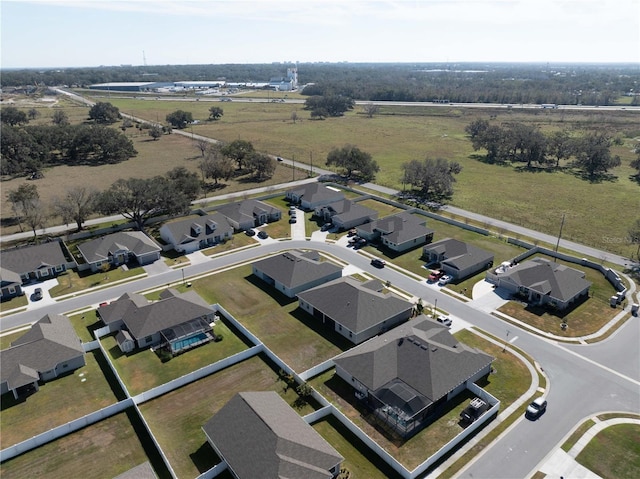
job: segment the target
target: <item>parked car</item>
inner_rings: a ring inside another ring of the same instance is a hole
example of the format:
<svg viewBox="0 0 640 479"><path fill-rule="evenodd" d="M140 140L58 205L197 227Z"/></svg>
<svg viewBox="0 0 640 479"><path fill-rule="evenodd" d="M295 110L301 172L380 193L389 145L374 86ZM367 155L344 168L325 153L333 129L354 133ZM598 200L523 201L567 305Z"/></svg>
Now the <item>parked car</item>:
<svg viewBox="0 0 640 479"><path fill-rule="evenodd" d="M449 283L452 279L453 278L449 275L444 274L438 281L438 285L443 286Z"/></svg>
<svg viewBox="0 0 640 479"><path fill-rule="evenodd" d="M277 161L280 162L284 161L283 160L281 157L277 157Z"/></svg>
<svg viewBox="0 0 640 479"><path fill-rule="evenodd" d="M354 228L353 228L349 230L347 234L348 237L352 237L357 235L357 230Z"/></svg>
<svg viewBox="0 0 640 479"><path fill-rule="evenodd" d="M448 327L449 329L452 325L452 320L447 316L440 314L438 314L436 318L436 321Z"/></svg>
<svg viewBox="0 0 640 479"><path fill-rule="evenodd" d="M536 419L540 417L546 410L547 405L547 401L540 397L533 400L527 408L525 414L528 419Z"/></svg>
<svg viewBox="0 0 640 479"><path fill-rule="evenodd" d="M265 239L269 237L268 233L265 231L259 231L257 235L259 239Z"/></svg>
<svg viewBox="0 0 640 479"><path fill-rule="evenodd" d="M331 223L326 223L321 226L321 231L327 231L333 227L333 224Z"/></svg>
<svg viewBox="0 0 640 479"><path fill-rule="evenodd" d="M371 265L372 265L378 268L382 268L384 267L386 263L384 260L377 258L371 260Z"/></svg>
<svg viewBox="0 0 640 479"><path fill-rule="evenodd" d="M41 300L43 297L43 293L41 288L36 288L32 296L32 299L35 301Z"/></svg>
<svg viewBox="0 0 640 479"><path fill-rule="evenodd" d="M437 271L433 271L429 276L427 281L431 283L438 281L441 277L445 275L444 271L440 270L435 270Z"/></svg>
<svg viewBox="0 0 640 479"><path fill-rule="evenodd" d="M256 234L255 230L251 229L249 229L245 231L245 234L248 236L254 236Z"/></svg>
<svg viewBox="0 0 640 479"><path fill-rule="evenodd" d="M296 223L297 221L297 220L296 216L291 216L289 219L289 223L292 224Z"/></svg>

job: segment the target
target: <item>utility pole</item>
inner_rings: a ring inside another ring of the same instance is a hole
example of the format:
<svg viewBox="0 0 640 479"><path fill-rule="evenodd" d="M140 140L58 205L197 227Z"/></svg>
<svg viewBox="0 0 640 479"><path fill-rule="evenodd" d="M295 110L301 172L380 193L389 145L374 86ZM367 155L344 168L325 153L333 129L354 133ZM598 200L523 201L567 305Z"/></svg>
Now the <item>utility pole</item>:
<svg viewBox="0 0 640 479"><path fill-rule="evenodd" d="M564 223L565 219L565 215L564 212L562 218L561 222L560 229L556 245L555 250L556 253L558 250L561 237ZM554 262L557 262L557 257L554 256Z"/></svg>
<svg viewBox="0 0 640 479"><path fill-rule="evenodd" d="M313 176L313 164L312 155L312 151L310 151L310 175Z"/></svg>
<svg viewBox="0 0 640 479"><path fill-rule="evenodd" d="M292 180L295 181L295 155L292 155Z"/></svg>

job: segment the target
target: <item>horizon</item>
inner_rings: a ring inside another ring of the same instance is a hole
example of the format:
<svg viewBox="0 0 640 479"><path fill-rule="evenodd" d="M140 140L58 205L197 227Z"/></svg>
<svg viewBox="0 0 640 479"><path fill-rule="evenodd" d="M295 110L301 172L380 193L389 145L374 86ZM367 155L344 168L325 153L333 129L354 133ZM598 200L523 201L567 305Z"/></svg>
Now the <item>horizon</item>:
<svg viewBox="0 0 640 479"><path fill-rule="evenodd" d="M309 1L195 0L188 1L166 0L2 0L2 52L0 69L49 69L133 66L316 63L370 64L375 63L457 64L465 63L574 64L640 64L640 0L417 0Z"/></svg>

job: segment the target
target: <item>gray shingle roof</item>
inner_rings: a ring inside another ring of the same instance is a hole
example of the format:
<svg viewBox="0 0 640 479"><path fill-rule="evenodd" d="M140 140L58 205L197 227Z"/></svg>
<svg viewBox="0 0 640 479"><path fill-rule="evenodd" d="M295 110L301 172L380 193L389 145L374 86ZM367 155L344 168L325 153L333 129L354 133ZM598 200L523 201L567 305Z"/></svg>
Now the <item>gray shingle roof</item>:
<svg viewBox="0 0 640 479"><path fill-rule="evenodd" d="M107 260L109 255L121 250L132 252L137 256L161 251L159 245L144 233L139 231L133 231L131 232L119 232L110 234L78 245L78 249L84 258L89 263L93 263Z"/></svg>
<svg viewBox="0 0 640 479"><path fill-rule="evenodd" d="M447 328L424 316L421 316L368 341L338 356L334 362L361 382L371 391L379 391L384 396L384 389L397 389L399 383L408 386L407 390L415 390L429 402L434 402L444 396L491 363L495 359L485 353L458 342L449 332Z"/></svg>
<svg viewBox="0 0 640 479"><path fill-rule="evenodd" d="M312 204L316 203L337 201L344 198L344 193L331 189L320 183L308 183L287 191L288 194L293 194Z"/></svg>
<svg viewBox="0 0 640 479"><path fill-rule="evenodd" d="M293 289L299 286L341 271L342 268L332 263L325 261L320 263L318 254L313 255L313 260L306 254L296 250L290 251L258 261L254 265L257 269L273 279L289 288Z"/></svg>
<svg viewBox="0 0 640 479"><path fill-rule="evenodd" d="M226 217L234 221L241 223L249 220L253 221L255 217L261 214L266 214L271 215L276 214L279 210L275 207L261 201L253 199L248 199L243 201L230 203L221 206L216 210Z"/></svg>
<svg viewBox="0 0 640 479"><path fill-rule="evenodd" d="M354 279L349 277L344 277L298 294L298 297L311 305L318 310L356 334L376 325L407 310L412 310L413 304L389 293L384 294L373 290Z"/></svg>
<svg viewBox="0 0 640 479"><path fill-rule="evenodd" d="M330 470L344 459L276 393L272 391L265 392L244 392L237 394L202 427L210 442L215 445L229 466L240 479L258 479L291 478L320 479L331 478Z"/></svg>
<svg viewBox="0 0 640 479"><path fill-rule="evenodd" d="M122 319L132 336L137 340L176 326L193 319L213 314L213 310L206 303L195 291L189 291L181 294L171 288L162 292L158 301L150 302L139 295L127 293L117 300L106 306L100 308L100 316L106 324Z"/></svg>
<svg viewBox="0 0 640 479"><path fill-rule="evenodd" d="M362 218L376 218L378 213L375 210L359 204L348 199L344 199L323 207L329 210L339 219L343 222L346 223L350 221Z"/></svg>
<svg viewBox="0 0 640 479"><path fill-rule="evenodd" d="M0 251L0 263L4 269L11 271L18 274L23 274L35 271L41 267L46 266L57 266L66 264L67 262L62 250L61 243L57 241L21 248Z"/></svg>
<svg viewBox="0 0 640 479"><path fill-rule="evenodd" d="M11 347L0 352L0 371L1 381L8 381L9 390L33 382L39 378L38 372L50 371L58 364L84 355L83 347L68 318L62 315L46 315L34 324L30 330L12 343Z"/></svg>
<svg viewBox="0 0 640 479"><path fill-rule="evenodd" d="M377 220L373 223L372 229L380 231L389 241L395 244L399 244L434 233L434 230L430 229L425 226L426 220L406 212L402 212L397 214L388 216Z"/></svg>
<svg viewBox="0 0 640 479"><path fill-rule="evenodd" d="M446 238L424 247L422 251L432 251L438 254L444 254L445 259L443 262L455 269L461 271L466 269L471 266L484 263L485 264L493 260L494 256L493 254L475 246L452 238Z"/></svg>
<svg viewBox="0 0 640 479"><path fill-rule="evenodd" d="M557 263L548 260L544 258L534 258L530 260L515 266L500 276L509 278L517 284L525 287L544 295L548 295L563 302L571 300L575 296L591 286L592 283L585 279L585 273L576 269Z"/></svg>
<svg viewBox="0 0 640 479"><path fill-rule="evenodd" d="M179 244L195 241L199 241L206 238L225 235L225 233L233 233L233 228L228 222L226 217L218 212L196 218L188 218L183 220L166 223L162 228L168 229L178 245Z"/></svg>

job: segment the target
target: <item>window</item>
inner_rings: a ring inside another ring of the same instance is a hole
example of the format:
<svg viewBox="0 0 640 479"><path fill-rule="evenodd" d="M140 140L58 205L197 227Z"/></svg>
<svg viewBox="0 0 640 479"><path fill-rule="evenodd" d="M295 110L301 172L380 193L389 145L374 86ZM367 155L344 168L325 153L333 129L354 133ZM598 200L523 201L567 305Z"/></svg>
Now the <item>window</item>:
<svg viewBox="0 0 640 479"><path fill-rule="evenodd" d="M39 271L39 275L42 277L45 277L49 275L49 271L46 269L44 269Z"/></svg>
<svg viewBox="0 0 640 479"><path fill-rule="evenodd" d="M64 268L64 266L60 265L55 267L56 272L62 272Z"/></svg>
<svg viewBox="0 0 640 479"><path fill-rule="evenodd" d="M152 342L152 337L150 336L145 338L145 343L148 344Z"/></svg>

